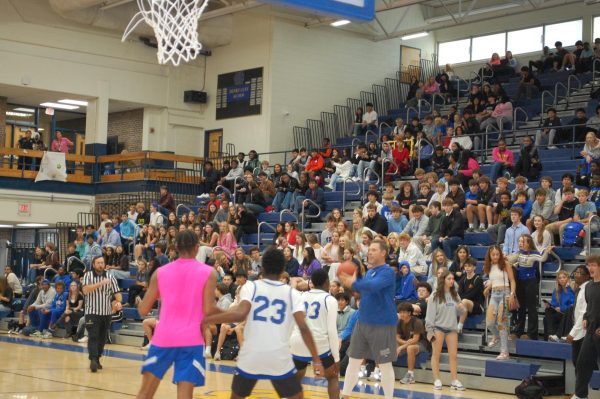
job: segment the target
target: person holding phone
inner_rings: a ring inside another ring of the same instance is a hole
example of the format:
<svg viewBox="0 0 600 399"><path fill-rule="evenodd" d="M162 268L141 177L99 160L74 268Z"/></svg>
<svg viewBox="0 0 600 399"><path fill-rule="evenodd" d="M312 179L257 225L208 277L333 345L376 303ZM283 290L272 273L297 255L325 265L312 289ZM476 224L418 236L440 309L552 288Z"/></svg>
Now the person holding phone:
<svg viewBox="0 0 600 399"><path fill-rule="evenodd" d="M444 270L438 278L437 287L434 294L429 298L428 303L425 324L428 340L432 346L432 355L431 362L434 380L434 389L439 390L443 388L442 382L440 378L440 358L444 341L446 342L449 358L451 377L451 389L462 391L466 389L458 379L457 372L458 367L457 360L458 338L458 319L466 310L457 292L455 284L454 276L449 270Z"/></svg>

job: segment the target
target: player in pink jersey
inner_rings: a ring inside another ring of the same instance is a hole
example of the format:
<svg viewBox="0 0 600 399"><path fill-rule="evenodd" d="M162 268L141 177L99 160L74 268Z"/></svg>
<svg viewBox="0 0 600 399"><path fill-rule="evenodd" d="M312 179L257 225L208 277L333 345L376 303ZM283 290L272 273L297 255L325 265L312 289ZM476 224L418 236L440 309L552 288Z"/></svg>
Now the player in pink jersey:
<svg viewBox="0 0 600 399"><path fill-rule="evenodd" d="M176 234L176 246L180 256L177 260L159 268L152 276L146 295L138 307L139 314L143 316L148 314L157 300L161 300L160 322L156 327L149 351L142 368L143 380L137 399L148 399L153 397L165 373L174 364L173 383L177 384L177 399L192 399L194 386L204 386L205 378L204 339L202 333L202 323L205 317L217 311L214 299L217 277L213 268L195 260L199 245L197 237L193 232L186 230Z"/></svg>

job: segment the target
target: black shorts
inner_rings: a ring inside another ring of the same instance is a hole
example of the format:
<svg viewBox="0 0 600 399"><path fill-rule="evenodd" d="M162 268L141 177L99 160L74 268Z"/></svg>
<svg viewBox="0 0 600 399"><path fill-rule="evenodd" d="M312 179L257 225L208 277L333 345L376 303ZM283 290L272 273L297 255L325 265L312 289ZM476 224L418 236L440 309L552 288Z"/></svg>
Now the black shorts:
<svg viewBox="0 0 600 399"><path fill-rule="evenodd" d="M321 361L324 369L327 369L335 364L334 358L330 353L328 356L321 358ZM294 358L293 361L297 370L303 370L313 361L304 361Z"/></svg>
<svg viewBox="0 0 600 399"><path fill-rule="evenodd" d="M273 387L279 396L283 398L288 398L296 395L302 392L302 386L295 373L294 375L278 380L271 380ZM232 383L232 390L237 396L246 397L250 396L258 380L245 377L235 373Z"/></svg>

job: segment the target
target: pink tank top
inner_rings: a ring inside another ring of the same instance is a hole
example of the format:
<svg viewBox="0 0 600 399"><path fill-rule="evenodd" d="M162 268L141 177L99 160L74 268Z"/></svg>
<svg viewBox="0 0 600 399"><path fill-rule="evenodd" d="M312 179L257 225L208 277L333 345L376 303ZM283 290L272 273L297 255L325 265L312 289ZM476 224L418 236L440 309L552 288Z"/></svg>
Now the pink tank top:
<svg viewBox="0 0 600 399"><path fill-rule="evenodd" d="M192 259L179 259L157 269L158 285L161 303L160 308L160 318L155 330L155 334L152 340L152 344L161 347L171 347L196 346L205 344L201 326L204 317L203 310L203 298L205 285L213 269L205 264Z"/></svg>

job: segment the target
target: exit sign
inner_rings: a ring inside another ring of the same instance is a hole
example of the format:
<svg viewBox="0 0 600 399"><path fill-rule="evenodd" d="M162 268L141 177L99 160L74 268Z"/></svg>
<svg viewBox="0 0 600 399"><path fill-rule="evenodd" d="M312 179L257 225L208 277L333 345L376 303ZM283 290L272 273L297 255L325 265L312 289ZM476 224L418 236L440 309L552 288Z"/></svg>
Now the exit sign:
<svg viewBox="0 0 600 399"><path fill-rule="evenodd" d="M21 216L30 216L31 214L31 203L18 203L18 215Z"/></svg>
<svg viewBox="0 0 600 399"><path fill-rule="evenodd" d="M373 20L375 16L375 0L263 0L278 5L289 6L332 16L333 17L347 18L352 20L364 22Z"/></svg>

